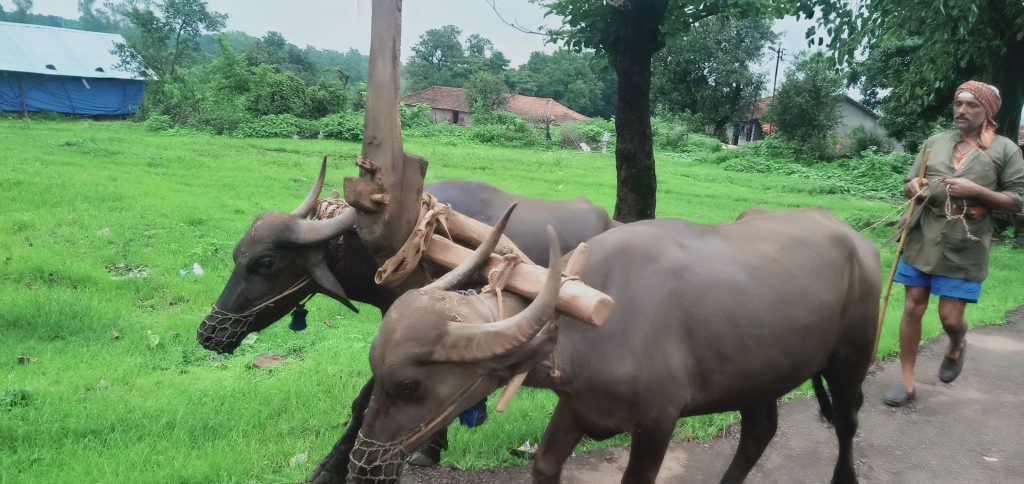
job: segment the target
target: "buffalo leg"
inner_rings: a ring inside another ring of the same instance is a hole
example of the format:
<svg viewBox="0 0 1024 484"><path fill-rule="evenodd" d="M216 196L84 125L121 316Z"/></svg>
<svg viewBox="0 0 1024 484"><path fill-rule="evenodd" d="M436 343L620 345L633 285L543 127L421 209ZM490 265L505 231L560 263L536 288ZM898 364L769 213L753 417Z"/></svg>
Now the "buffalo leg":
<svg viewBox="0 0 1024 484"><path fill-rule="evenodd" d="M533 470L533 481L538 484L555 483L559 482L563 464L585 434L576 421L569 406L560 400L555 409L543 436L539 449L534 457Z"/></svg>
<svg viewBox="0 0 1024 484"><path fill-rule="evenodd" d="M741 417L741 435L737 451L730 465L721 481L723 484L730 483L742 483L759 458L775 434L778 420L777 405L776 401L771 402L749 407L740 411Z"/></svg>
<svg viewBox="0 0 1024 484"><path fill-rule="evenodd" d="M408 460L409 464L420 467L428 467L436 465L440 462L442 451L448 449L447 427L442 427L436 432L428 445L424 448L414 453Z"/></svg>
<svg viewBox="0 0 1024 484"><path fill-rule="evenodd" d="M830 389L835 413L833 422L839 445L839 456L834 470L832 484L856 484L857 482L852 453L853 439L858 426L858 413L863 402L863 394L860 384L833 384L833 381L829 381Z"/></svg>
<svg viewBox="0 0 1024 484"><path fill-rule="evenodd" d="M367 408L373 389L374 381L372 377L364 386L356 398L352 403L350 423L346 431L331 451L318 465L308 480L313 484L344 484L347 478L349 458L363 421L364 413Z"/></svg>
<svg viewBox="0 0 1024 484"><path fill-rule="evenodd" d="M663 421L659 421L649 425L644 425L631 432L631 443L628 463L621 482L625 484L637 483L644 484L648 483L653 484L659 472L674 430L676 420L673 416Z"/></svg>

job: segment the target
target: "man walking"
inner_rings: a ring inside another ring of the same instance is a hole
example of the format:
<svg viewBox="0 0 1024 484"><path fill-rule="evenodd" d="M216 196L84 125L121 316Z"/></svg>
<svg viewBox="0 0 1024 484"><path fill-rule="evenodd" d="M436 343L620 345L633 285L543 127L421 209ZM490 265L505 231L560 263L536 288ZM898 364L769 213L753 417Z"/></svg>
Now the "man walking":
<svg viewBox="0 0 1024 484"><path fill-rule="evenodd" d="M904 188L907 197L919 197L924 202L911 219L904 252L899 260L893 281L905 284L905 305L900 328L900 352L902 380L885 395L884 402L891 406L900 406L915 398L914 371L921 334L921 323L931 293L939 297L938 312L941 323L949 338L949 344L939 370L939 379L946 384L956 379L964 366L967 326L963 318L966 304L977 302L987 273L990 243L993 231L992 211L1020 213L1024 199L1024 159L1016 143L995 133L996 125L994 117L1001 104L999 92L994 86L969 80L957 88L953 104L955 131L936 134L926 141L917 156ZM931 151L924 178L918 178L925 153Z"/></svg>

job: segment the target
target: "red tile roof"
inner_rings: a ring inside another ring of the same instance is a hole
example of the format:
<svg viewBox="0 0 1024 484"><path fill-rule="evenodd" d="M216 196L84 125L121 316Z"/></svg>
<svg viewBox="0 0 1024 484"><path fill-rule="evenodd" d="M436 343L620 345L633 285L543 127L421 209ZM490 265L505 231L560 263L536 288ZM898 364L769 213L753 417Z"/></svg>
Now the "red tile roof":
<svg viewBox="0 0 1024 484"><path fill-rule="evenodd" d="M537 97L514 94L510 97L505 110L530 121L542 121L550 117L553 124L561 124L568 121L586 120L588 117L574 111L550 98ZM465 112L471 112L471 107L466 97L465 90L461 88L436 86L401 97L401 103L409 105L423 103L435 109L441 109Z"/></svg>

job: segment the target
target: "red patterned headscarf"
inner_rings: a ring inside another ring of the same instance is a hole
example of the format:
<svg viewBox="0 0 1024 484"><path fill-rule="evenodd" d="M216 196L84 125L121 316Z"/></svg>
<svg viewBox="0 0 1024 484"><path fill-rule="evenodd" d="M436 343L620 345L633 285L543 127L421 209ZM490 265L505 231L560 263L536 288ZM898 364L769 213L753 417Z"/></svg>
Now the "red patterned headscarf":
<svg viewBox="0 0 1024 484"><path fill-rule="evenodd" d="M986 119L982 127L981 137L980 141L983 147L989 147L994 137L997 125L994 118L1001 105L1001 97L997 88L991 85L977 81L970 80L962 84L957 88L954 99L958 98L963 93L969 93L975 97L981 103L985 110L986 115Z"/></svg>

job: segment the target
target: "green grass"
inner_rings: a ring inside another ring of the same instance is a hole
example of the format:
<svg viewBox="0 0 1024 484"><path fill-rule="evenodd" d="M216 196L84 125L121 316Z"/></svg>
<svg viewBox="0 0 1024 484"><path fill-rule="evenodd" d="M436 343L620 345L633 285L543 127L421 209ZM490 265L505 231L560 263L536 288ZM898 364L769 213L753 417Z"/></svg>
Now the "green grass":
<svg viewBox="0 0 1024 484"><path fill-rule="evenodd" d="M380 315L371 307L356 315L321 296L310 305L310 329L294 334L281 322L230 357L217 357L198 347L193 334L232 269L230 254L235 242L260 211L294 209L307 191L322 154L330 155L329 184L340 185L343 176L354 175L359 144L330 141L257 140L154 134L133 123L0 120L0 190L4 200L0 220L0 476L0 482L292 482L302 480L345 429L350 401L368 376L367 353ZM659 215L710 223L729 221L750 206L777 208L822 205L854 223L876 220L894 209L889 204L816 194L813 182L779 177L727 172L715 166L668 156L659 159ZM524 195L558 199L584 195L610 210L614 204L614 156L563 151L527 151L479 146L440 146L428 140L409 140L405 149L430 159L428 181L449 177L481 180ZM540 437L555 400L549 392L529 389L516 398L505 415L493 415L481 429L454 428L446 460L468 468L522 463L504 451ZM1005 311L1022 303L1020 273L1024 252L997 247L981 304L969 306L967 317L974 325L999 322ZM708 438L732 420L730 414L683 420L678 435ZM879 353L894 353L903 291L895 289ZM264 351L288 357L282 365L254 370L248 362ZM933 308L924 321L928 336L941 331ZM204 276L178 274L196 261L207 271ZM883 245L883 265L888 268L895 246ZM894 230L889 226L872 235L881 243ZM308 451L308 461L291 466L290 458Z"/></svg>

